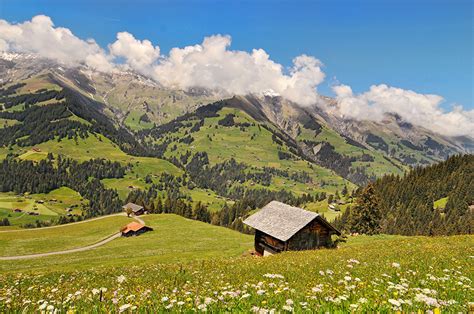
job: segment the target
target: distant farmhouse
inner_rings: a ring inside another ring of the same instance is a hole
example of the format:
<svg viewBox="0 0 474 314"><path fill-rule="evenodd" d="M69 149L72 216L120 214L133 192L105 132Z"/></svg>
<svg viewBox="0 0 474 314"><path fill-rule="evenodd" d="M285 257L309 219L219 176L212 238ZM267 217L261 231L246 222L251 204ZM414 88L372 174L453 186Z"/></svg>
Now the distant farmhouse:
<svg viewBox="0 0 474 314"><path fill-rule="evenodd" d="M122 236L127 237L133 236L137 236L148 231L154 230L150 227L144 225L137 222L131 222L122 228L121 231Z"/></svg>
<svg viewBox="0 0 474 314"><path fill-rule="evenodd" d="M272 201L256 213L249 217L243 223L255 229L255 249L257 254L265 256L285 251L296 250L307 250L330 246L332 242L331 237L332 234L340 235L341 233L324 219L319 214L295 207L276 201Z"/></svg>
<svg viewBox="0 0 474 314"><path fill-rule="evenodd" d="M128 203L122 207L125 212L127 212L127 209L131 209L132 213L137 216L140 215L144 214L144 207L133 203Z"/></svg>

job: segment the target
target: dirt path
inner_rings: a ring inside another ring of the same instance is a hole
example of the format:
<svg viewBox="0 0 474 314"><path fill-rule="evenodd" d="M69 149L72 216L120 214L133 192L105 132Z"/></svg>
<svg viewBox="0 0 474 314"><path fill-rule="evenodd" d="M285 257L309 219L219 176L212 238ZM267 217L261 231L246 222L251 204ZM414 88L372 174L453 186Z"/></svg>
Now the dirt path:
<svg viewBox="0 0 474 314"><path fill-rule="evenodd" d="M43 257L55 255L66 254L81 252L93 249L104 245L121 236L121 232L119 232L109 236L102 240L94 244L89 245L82 247L71 249L52 252L34 254L15 256L10 256L0 257L0 261L13 260L25 259ZM141 224L145 225L145 223L142 219L136 216L131 217ZM87 221L96 220L101 218L120 215L120 214L105 216L94 219L87 220ZM39 229L44 229L43 227ZM8 231L3 231L6 232Z"/></svg>
<svg viewBox="0 0 474 314"><path fill-rule="evenodd" d="M0 230L0 233L11 232L15 232L34 231L47 229L56 228L66 227L68 226L78 224L85 223L106 218L116 216L126 216L126 214L124 213L116 213L118 214L114 214L88 219L77 222L59 225L49 226L50 227L32 228L15 229L7 230ZM138 221L143 224L143 220L140 219L136 221ZM138 217L133 217L136 218Z"/></svg>

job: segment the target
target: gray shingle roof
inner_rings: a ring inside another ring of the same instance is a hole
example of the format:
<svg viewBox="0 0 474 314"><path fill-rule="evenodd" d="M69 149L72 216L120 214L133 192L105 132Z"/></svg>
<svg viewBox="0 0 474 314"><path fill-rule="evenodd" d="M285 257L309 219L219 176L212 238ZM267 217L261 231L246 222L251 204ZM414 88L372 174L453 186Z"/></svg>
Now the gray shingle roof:
<svg viewBox="0 0 474 314"><path fill-rule="evenodd" d="M137 212L143 209L143 206L138 205L133 203L129 203L125 205L124 204L123 209L131 208L133 212Z"/></svg>
<svg viewBox="0 0 474 314"><path fill-rule="evenodd" d="M317 213L304 210L300 208L291 206L277 201L272 201L256 213L247 218L244 222L247 225L253 228L261 231L269 235L282 241L286 241L312 221L319 216Z"/></svg>

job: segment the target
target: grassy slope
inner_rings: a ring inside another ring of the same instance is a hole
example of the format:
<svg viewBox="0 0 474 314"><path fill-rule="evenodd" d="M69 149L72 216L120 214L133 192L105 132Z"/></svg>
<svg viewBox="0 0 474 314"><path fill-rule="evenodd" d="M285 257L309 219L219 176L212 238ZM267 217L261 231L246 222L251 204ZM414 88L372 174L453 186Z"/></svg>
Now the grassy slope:
<svg viewBox="0 0 474 314"><path fill-rule="evenodd" d="M0 232L0 256L4 256L32 254L56 251L70 249L92 244L110 235L119 231L122 226L134 220L123 216L112 216L95 220L65 225L46 228ZM57 257L52 258L57 260Z"/></svg>
<svg viewBox="0 0 474 314"><path fill-rule="evenodd" d="M27 197L15 195L14 193L0 193L0 219L8 218L12 226L18 226L29 223L33 223L37 220L50 220L58 217L58 215L67 215L66 208L77 205L71 212L71 214L81 214L81 204L87 205L88 201L82 198L79 193L66 187L62 187L45 194L32 194ZM27 214L29 212L36 212L40 214L39 216L31 216ZM18 213L13 211L17 208L21 209L24 212ZM35 202L41 200L45 201L44 204L39 204Z"/></svg>
<svg viewBox="0 0 474 314"><path fill-rule="evenodd" d="M2 128L9 127L18 123L19 123L19 121L11 119L6 119L0 118L0 128Z"/></svg>
<svg viewBox="0 0 474 314"><path fill-rule="evenodd" d="M263 127L259 127L251 117L238 109L230 108L224 108L218 112L220 117L206 118L204 124L198 132L190 133L194 140L190 145L176 142L177 150L168 149L166 156L178 156L189 150L193 152L197 150L207 152L211 164L219 163L232 158L239 162L243 162L251 166L261 168L265 166L292 171L307 171L313 179L313 184L302 184L283 178L276 177L269 188L276 189L287 188L298 194L314 191L328 191L333 192L337 189L341 189L344 184L352 185L335 174L331 171L316 165L311 169L308 162L301 160L279 160L278 155L278 145L272 141L272 134ZM218 125L218 121L230 113L235 115L234 122L239 123L253 123L257 125L248 127L243 131L236 127L225 127ZM192 127L186 127L171 135L180 139L185 136L185 131ZM288 151L287 147L283 146L282 151ZM324 187L319 186L324 181Z"/></svg>
<svg viewBox="0 0 474 314"><path fill-rule="evenodd" d="M133 167L132 171L126 174L125 178L117 179L105 179L103 181L107 187L116 189L121 197L124 198L128 195L130 185L136 188L144 188L147 186L144 181L144 177L148 174L158 176L163 172L167 172L171 174L178 175L183 171L167 161L158 158L130 156L123 152L112 142L100 134L96 137L92 135L85 139L79 139L77 143L73 140L64 139L60 142L54 141L45 142L35 146L42 150L36 153L28 148L17 148L21 154L19 158L29 160L37 161L45 158L49 152L55 154L61 154L80 161L86 161L92 158L105 158L114 161L118 161L124 164L132 163Z"/></svg>
<svg viewBox="0 0 474 314"><path fill-rule="evenodd" d="M212 225L170 214L142 216L146 223L153 228L153 232L146 233L138 237L120 238L94 250L78 253L15 261L15 266L6 261L0 261L0 270L23 270L37 267L46 270L54 265L55 269L71 269L96 267L102 265L116 266L139 262L156 263L172 263L200 259L211 259L222 257L239 256L251 248L253 244L253 237L225 228ZM1 255L43 252L59 249L77 247L79 242L83 245L90 244L115 231L130 219L120 216L98 220L84 224L68 225L58 228L40 230L21 231L21 240L18 239L18 234L10 233L0 233ZM69 235L63 239L64 235Z"/></svg>
<svg viewBox="0 0 474 314"><path fill-rule="evenodd" d="M389 173L402 174L403 170L407 170L407 168L399 162L395 160L392 161L398 166L393 165L383 157L384 155L379 151L372 149L364 149L347 143L345 139L333 130L325 126L323 126L320 133L316 137L314 131L303 128L301 128L302 131L297 140L302 140L323 141L328 142L334 146L336 152L352 157L360 157L363 153L368 154L374 157L374 162L363 162L359 161L353 162L353 166L358 167L367 167L367 173L379 176Z"/></svg>
<svg viewBox="0 0 474 314"><path fill-rule="evenodd" d="M333 220L342 213L344 212L347 207L351 205L352 204L348 203L341 205L337 205L337 206L340 210L341 211L336 211L329 208L329 205L326 198L326 200L308 203L303 206L304 209L319 213L319 214L323 214L325 218L329 221Z"/></svg>
<svg viewBox="0 0 474 314"><path fill-rule="evenodd" d="M445 208L448 201L448 197L444 197L444 198L439 199L434 202L433 207L437 209L443 209Z"/></svg>
<svg viewBox="0 0 474 314"><path fill-rule="evenodd" d="M54 268L45 269L46 265L55 263L50 259L22 261L9 266L2 264L4 275L0 277L0 297L10 298L10 307L18 309L26 307L31 311L37 308L46 300L55 306L74 306L76 311L116 312L119 306L129 304L153 312L163 312L170 303L175 311L190 310L205 302L205 298L210 298L207 307L210 312L234 311L250 312L254 306L280 311L290 304L296 312L311 311L345 313L354 311L387 313L401 310L405 312L432 311L467 312L468 304L474 296L472 262L474 251L472 246L473 236L455 236L438 238L389 236L361 236L353 238L339 249L286 253L266 258L245 258L201 260L184 263L159 264L162 254L145 260L141 256L159 251L167 242L168 238L150 240L153 232L136 238L120 240L129 243L129 250L119 251L124 248L119 241L106 253L113 253L99 262L99 249L94 257L83 255L82 261L75 256L68 260L60 258ZM172 242L173 247L172 261L189 261L186 248L189 242L198 246L202 243L202 236L178 243ZM107 288L99 302L99 296L91 291L102 287ZM202 259L205 251L192 252L194 259ZM13 292L22 289L21 298L16 298ZM269 278L265 274L276 274L284 278ZM67 302L61 302L68 293L72 295ZM31 307L24 303L24 298L32 301ZM393 305L393 301L401 303L401 308ZM19 274L19 270L28 268L27 272ZM444 301L453 300L449 306ZM87 268L92 262L95 268ZM123 283L117 279L123 275ZM164 231L172 232L161 225ZM42 268L40 273L34 269ZM79 260L81 267L77 269Z"/></svg>
<svg viewBox="0 0 474 314"><path fill-rule="evenodd" d="M134 110L129 113L126 118L124 122L129 128L136 131L139 130L147 129L152 128L154 124L151 122L146 122L140 121L140 117L143 115L143 111L136 111Z"/></svg>

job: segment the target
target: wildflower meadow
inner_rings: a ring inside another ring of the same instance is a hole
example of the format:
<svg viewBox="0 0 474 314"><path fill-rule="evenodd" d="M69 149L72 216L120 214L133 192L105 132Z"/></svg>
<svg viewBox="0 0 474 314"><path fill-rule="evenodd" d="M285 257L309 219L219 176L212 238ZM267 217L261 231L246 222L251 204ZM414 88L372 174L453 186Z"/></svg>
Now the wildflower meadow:
<svg viewBox="0 0 474 314"><path fill-rule="evenodd" d="M474 300L473 273L474 257L472 236L455 236L439 238L411 237L361 237L351 240L339 249L284 253L266 258L249 257L225 258L164 264L131 260L129 266L81 268L59 271L54 270L37 272L29 269L3 274L0 278L0 312L82 313L87 312L112 312L121 313L144 312L221 312L225 311L267 313L290 312L426 312L434 313L447 312L467 312L472 309Z"/></svg>

